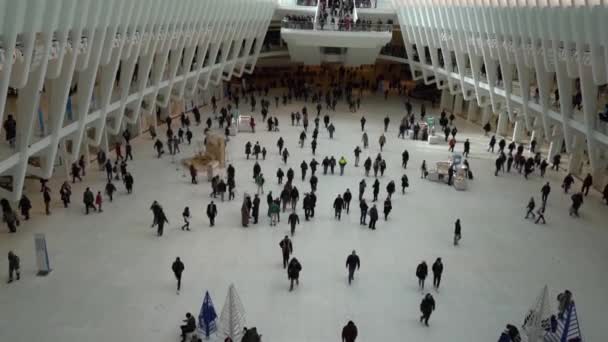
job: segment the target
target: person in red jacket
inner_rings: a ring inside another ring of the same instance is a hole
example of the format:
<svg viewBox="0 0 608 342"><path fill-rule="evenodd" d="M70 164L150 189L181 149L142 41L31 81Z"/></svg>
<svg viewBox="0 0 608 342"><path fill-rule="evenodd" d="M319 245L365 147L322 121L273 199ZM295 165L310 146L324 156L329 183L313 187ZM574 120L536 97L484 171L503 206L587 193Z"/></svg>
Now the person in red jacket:
<svg viewBox="0 0 608 342"><path fill-rule="evenodd" d="M358 332L356 325L351 321L349 321L342 331L342 342L355 342L356 338L357 338Z"/></svg>
<svg viewBox="0 0 608 342"><path fill-rule="evenodd" d="M100 191L99 190L96 196L95 203L97 205L99 213L100 212L102 212L102 207L103 199L102 195Z"/></svg>

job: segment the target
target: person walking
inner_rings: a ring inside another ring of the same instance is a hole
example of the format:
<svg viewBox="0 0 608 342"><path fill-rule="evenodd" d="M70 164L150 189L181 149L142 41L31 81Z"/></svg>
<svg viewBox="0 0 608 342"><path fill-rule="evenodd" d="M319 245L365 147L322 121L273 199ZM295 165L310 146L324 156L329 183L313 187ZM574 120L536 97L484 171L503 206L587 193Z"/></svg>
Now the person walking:
<svg viewBox="0 0 608 342"><path fill-rule="evenodd" d="M353 279L354 281L354 274L356 269L360 269L360 259L355 250L353 250L351 254L347 257L346 262L346 268L348 268L348 284L350 285L352 281Z"/></svg>
<svg viewBox="0 0 608 342"><path fill-rule="evenodd" d="M420 168L421 172L421 179L426 178L428 175L428 173L426 165L426 161L424 159L423 161Z"/></svg>
<svg viewBox="0 0 608 342"><path fill-rule="evenodd" d="M548 182L541 188L542 200L542 206L545 207L547 202L548 196L551 190L550 183Z"/></svg>
<svg viewBox="0 0 608 342"><path fill-rule="evenodd" d="M574 194L571 196L572 205L570 209L569 215L579 217L579 215L578 211L583 203L583 192L579 192Z"/></svg>
<svg viewBox="0 0 608 342"><path fill-rule="evenodd" d="M290 287L289 292L293 291L294 280L297 286L299 286L299 275L302 269L302 267L299 261L298 261L294 256L289 263L287 268L288 278L290 281Z"/></svg>
<svg viewBox="0 0 608 342"><path fill-rule="evenodd" d="M369 139L367 133L368 132L364 132L362 136L362 141L364 149L367 149L369 145Z"/></svg>
<svg viewBox="0 0 608 342"><path fill-rule="evenodd" d="M182 274L184 270L184 265L178 256L176 258L171 267L177 281L177 293L178 295L181 289L181 284Z"/></svg>
<svg viewBox="0 0 608 342"><path fill-rule="evenodd" d="M103 198L101 192L102 191L98 191L98 192L95 199L95 203L97 207L97 211L99 212L103 212L102 208Z"/></svg>
<svg viewBox="0 0 608 342"><path fill-rule="evenodd" d="M288 223L290 226L291 237L292 236L294 236L295 232L296 224L297 226L300 222L299 217L294 210L289 216L288 219Z"/></svg>
<svg viewBox="0 0 608 342"><path fill-rule="evenodd" d="M389 215L392 209L392 204L389 195L389 197L386 198L383 205L383 209L385 221L387 221Z"/></svg>
<svg viewBox="0 0 608 342"><path fill-rule="evenodd" d="M388 132L387 131L390 121L390 119L388 115L384 118L384 132Z"/></svg>
<svg viewBox="0 0 608 342"><path fill-rule="evenodd" d="M360 156L361 150L359 146L356 146L355 150L354 148L355 162L355 167L358 167Z"/></svg>
<svg viewBox="0 0 608 342"><path fill-rule="evenodd" d="M462 237L461 232L461 226L460 219L457 219L455 223L454 238L454 244L455 246L458 245L461 238Z"/></svg>
<svg viewBox="0 0 608 342"><path fill-rule="evenodd" d="M347 162L344 156L342 156L339 161L338 163L340 168L340 176L343 176L344 172L344 169L347 163Z"/></svg>
<svg viewBox="0 0 608 342"><path fill-rule="evenodd" d="M434 299L430 293L427 293L420 305L420 308L422 315L420 318L420 323L424 322L425 325L428 326L428 322L432 313L435 309L435 304L436 306Z"/></svg>
<svg viewBox="0 0 608 342"><path fill-rule="evenodd" d="M183 212L182 215L182 216L184 220L184 225L182 225L181 230L185 230L183 229L190 231L189 226L189 221L191 217L189 207L185 207Z"/></svg>
<svg viewBox="0 0 608 342"><path fill-rule="evenodd" d="M344 207L344 201L339 193L334 201L333 206L335 214L335 219L336 217L339 221L341 218L341 213Z"/></svg>
<svg viewBox="0 0 608 342"><path fill-rule="evenodd" d="M261 201L258 195L259 194L255 194L252 203L252 208L251 213L253 220L253 224L257 224L258 223L259 215L260 203Z"/></svg>
<svg viewBox="0 0 608 342"><path fill-rule="evenodd" d="M7 282L8 283L12 283L13 281L13 274L17 275L16 276L16 280L20 280L20 260L18 256L12 251L8 252L9 274L9 278Z"/></svg>
<svg viewBox="0 0 608 342"><path fill-rule="evenodd" d="M380 187L380 184L378 180L379 179L375 179L375 181L373 185L372 184L373 192L373 202L377 201L378 196Z"/></svg>
<svg viewBox="0 0 608 342"><path fill-rule="evenodd" d="M18 203L18 208L26 221L30 218L29 212L32 207L32 205L30 200L24 193Z"/></svg>
<svg viewBox="0 0 608 342"><path fill-rule="evenodd" d="M591 174L588 173L584 180L582 185L581 192L582 194L583 192L586 197L588 194L589 190L593 183L593 180Z"/></svg>
<svg viewBox="0 0 608 342"><path fill-rule="evenodd" d="M409 160L409 154L408 150L404 150L404 152L402 154L402 166L405 170L407 168L407 164Z"/></svg>
<svg viewBox="0 0 608 342"><path fill-rule="evenodd" d="M380 150L383 151L383 146L384 146L386 142L386 138L384 134L381 134L380 138L379 139Z"/></svg>
<svg viewBox="0 0 608 342"><path fill-rule="evenodd" d="M43 199L45 206L45 213L47 216L50 215L50 204L51 200L50 193L50 189L46 186L44 186L43 189Z"/></svg>
<svg viewBox="0 0 608 342"><path fill-rule="evenodd" d="M409 182L408 178L406 174L404 174L401 178L402 195L403 194L405 194L405 189L409 187Z"/></svg>
<svg viewBox="0 0 608 342"><path fill-rule="evenodd" d="M569 172L565 177L562 184L562 188L563 188L565 193L567 193L574 182L574 178L573 177Z"/></svg>
<svg viewBox="0 0 608 342"><path fill-rule="evenodd" d="M358 335L358 331L356 326L352 321L348 321L348 323L343 327L342 334L342 342L355 342Z"/></svg>
<svg viewBox="0 0 608 342"><path fill-rule="evenodd" d="M526 207L527 209L526 216L525 214L525 219L527 219L531 214L533 220L534 218L535 220L535 215L533 211L535 208L535 202L533 197L531 197Z"/></svg>
<svg viewBox="0 0 608 342"><path fill-rule="evenodd" d="M111 203L113 200L113 195L116 190L116 188L112 182L111 181L108 181L105 187L105 192Z"/></svg>
<svg viewBox="0 0 608 342"><path fill-rule="evenodd" d="M542 219L542 223L545 224L546 224L545 218L544 215L545 210L545 206L542 206L538 209L537 214L537 218L535 222L535 224L538 224Z"/></svg>
<svg viewBox="0 0 608 342"><path fill-rule="evenodd" d="M428 269L427 265L425 261L422 261L417 267L416 271L416 275L418 279L418 282L420 290L423 291L424 289L424 283L426 278L428 274Z"/></svg>
<svg viewBox="0 0 608 342"><path fill-rule="evenodd" d="M433 285L436 290L438 290L439 286L440 286L441 278L444 267L441 258L437 258L435 262L434 262L432 266L433 278Z"/></svg>
<svg viewBox="0 0 608 342"><path fill-rule="evenodd" d="M374 230L376 229L376 226L375 226L378 219L378 212L375 203L369 211L369 213L370 219L368 228Z"/></svg>
<svg viewBox="0 0 608 342"><path fill-rule="evenodd" d="M304 181L306 176L306 173L308 169L308 164L304 161L302 161L302 163L300 165L302 177L302 181Z"/></svg>
<svg viewBox="0 0 608 342"><path fill-rule="evenodd" d="M91 208L95 211L97 211L97 210L94 204L95 200L95 198L91 190L87 187L83 195L83 202L85 206L85 210L87 215L89 214L89 208Z"/></svg>
<svg viewBox="0 0 608 342"><path fill-rule="evenodd" d="M211 201L208 205L206 211L206 213L210 221L210 226L213 227L215 222L215 218L217 215L217 208L213 201Z"/></svg>
<svg viewBox="0 0 608 342"><path fill-rule="evenodd" d="M286 270L290 255L293 253L293 247L292 242L286 234L284 238L284 239L281 240L279 244L280 247L282 252L283 268Z"/></svg>

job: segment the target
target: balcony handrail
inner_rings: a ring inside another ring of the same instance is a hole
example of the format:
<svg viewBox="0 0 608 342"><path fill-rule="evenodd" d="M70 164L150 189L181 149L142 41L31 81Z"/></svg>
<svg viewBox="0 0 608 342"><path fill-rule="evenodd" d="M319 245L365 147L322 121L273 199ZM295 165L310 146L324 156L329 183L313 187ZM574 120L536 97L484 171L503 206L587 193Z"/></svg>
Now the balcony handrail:
<svg viewBox="0 0 608 342"><path fill-rule="evenodd" d="M314 20L290 20L284 19L281 23L281 27L290 29L307 30L335 31L338 32L392 32L393 26L392 24L358 24L354 23L330 24L322 24L319 22L315 23Z"/></svg>

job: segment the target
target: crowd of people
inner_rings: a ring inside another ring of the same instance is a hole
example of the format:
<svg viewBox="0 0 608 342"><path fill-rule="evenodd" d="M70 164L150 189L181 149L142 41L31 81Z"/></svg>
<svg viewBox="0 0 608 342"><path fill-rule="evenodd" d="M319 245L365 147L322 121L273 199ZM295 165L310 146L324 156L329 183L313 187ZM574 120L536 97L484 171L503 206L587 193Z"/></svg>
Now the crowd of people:
<svg viewBox="0 0 608 342"><path fill-rule="evenodd" d="M302 192L302 208L304 212L304 222L314 220L320 179L343 175L349 163L346 156L323 155L319 162L315 159L320 133L332 140L337 129L328 111L336 111L337 102L341 101L354 111L360 108L361 96L354 97L356 75L340 70L325 89L318 84L299 78L288 80L283 94L277 93L274 98L275 109L294 100L304 102L302 109L291 113L292 131L302 124L297 146L288 146L283 136L279 136L276 144L278 153L270 152L257 141L253 144L249 140L245 145L243 159L253 161L252 178L258 191L252 196L244 192L240 215L242 227L260 223L259 216L262 204L261 196L266 194L268 226L277 226L282 214L286 215L292 238L286 235L279 243L283 268L289 280L289 292L298 287L304 262L294 256L294 238L300 219L298 212L301 191L296 184L299 179L310 184L310 190ZM385 192L380 198L381 180L384 180L387 164L382 154L390 124L390 116L382 119L383 129L378 135L379 152L374 157L370 151L362 163L361 180L358 185L358 198L360 213L360 224L375 230L382 209L384 221L388 221L396 191L396 182L390 178L398 172L387 173ZM271 105L268 86L235 88L231 84L226 91L227 99L220 109L214 96L211 100L212 112L216 119L207 118L205 132L223 130L228 142L232 108L238 108L240 99L249 104L253 113L259 108L262 122L267 122L269 134L280 135L278 118L269 116ZM97 163L100 171L105 172L106 187L102 190L110 202L117 190L115 183L121 179L127 195L133 191L133 178L128 168L128 162L134 160L130 133L128 128L114 144L114 161L103 149L97 153ZM498 143L495 176L500 172L510 173L512 166L527 179L537 166L540 178L544 176L548 163L535 149L536 145L531 143L527 159L524 146L501 139ZM170 117L166 119L166 138L162 138L152 131L153 145L159 159L163 158L166 145L171 156L179 155L181 143L190 145L194 134L191 129L189 114L183 113L179 118L177 133L173 131L174 122ZM205 209L210 225L214 227L227 191L227 201L235 200L236 168L228 163L225 174L213 176L210 197L221 200L217 204L212 199ZM405 100L405 114L399 124L397 137L404 139L411 134L412 139L426 140L436 129L422 124L427 110L423 104L415 114L411 101ZM424 293L425 280L429 272L427 264L424 260L416 268L415 277L424 296L420 304L420 322L427 326L432 313L436 307L435 297L429 292ZM267 181L263 168L268 156L279 157L284 165L276 170L277 184L282 186L280 193L264 192L264 185ZM440 113L439 124L452 153L456 144L457 129L454 114ZM342 193L336 194L331 209L336 220L341 220L343 213L349 214L353 197L349 187ZM87 187L83 194L84 212L102 212L103 192ZM528 204L526 216L545 223L545 211L551 186L547 182L541 190L542 208L534 212L536 205L533 197ZM153 215L152 225L159 237L163 236L165 226L169 221L162 204L155 200L150 207ZM369 149L369 139L366 116L360 118L362 134L362 148L355 145L353 168L358 168L361 154ZM589 174L583 182L583 189L572 196L571 216L579 216L578 211L593 182ZM290 164L288 147L292 149L303 149L307 143L309 129L312 130L310 144L312 155L311 160L297 160L295 165ZM15 232L20 220L8 201L2 199L0 203L9 231ZM347 281L349 285L353 282L355 273L361 267L361 258L354 250L346 257ZM83 155L79 160L71 165L72 184L83 181L88 164ZM441 283L444 266L442 258L438 256L430 268L433 275L433 287L437 293ZM405 195L410 180L406 174L410 153L406 150L402 151L401 194ZM181 289L184 263L178 256L170 267L177 281L177 292ZM65 208L71 204L72 186L66 180L58 191ZM356 325L350 320L341 333L344 341L354 342L358 334ZM12 250L9 254L9 282L13 280L13 272L19 280L19 259ZM46 208L46 214L50 215L51 190L47 180L42 179L41 191ZM28 220L32 201L24 194L18 205L24 220ZM185 324L181 327L183 339L196 325L194 317L188 313ZM458 247L462 237L461 222L458 218L454 224L453 244ZM187 205L181 215L184 221L181 230L190 230L191 211ZM198 184L198 170L193 166L189 166L191 184ZM574 180L569 173L564 180L563 189L567 194ZM464 158L470 154L470 143L466 138L463 144ZM373 176L371 196L366 196L367 180ZM200 113L196 107L193 112L197 126L202 124ZM491 136L488 151L494 152L497 137ZM506 334L516 342L514 330L508 326ZM427 177L426 161L420 167L422 177ZM555 168L559 168L559 158L552 158ZM255 133L255 121L252 117L250 127ZM365 87L366 81L356 83L360 89ZM608 185L604 191L604 197L608 203ZM256 91L262 105L257 107ZM297 164L302 174L296 178ZM382 204L378 209L376 203L379 199ZM309 98L313 109L308 110ZM334 194L321 194L333 198Z"/></svg>

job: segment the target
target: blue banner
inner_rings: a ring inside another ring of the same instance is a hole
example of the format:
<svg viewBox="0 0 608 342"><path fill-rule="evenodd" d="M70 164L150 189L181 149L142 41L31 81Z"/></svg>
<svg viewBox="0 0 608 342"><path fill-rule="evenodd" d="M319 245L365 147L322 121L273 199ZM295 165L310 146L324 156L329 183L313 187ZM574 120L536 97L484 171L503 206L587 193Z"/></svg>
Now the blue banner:
<svg viewBox="0 0 608 342"><path fill-rule="evenodd" d="M199 330L203 332L207 338L217 330L217 326L216 322L217 318L217 315L208 291L207 291L205 295L204 299L198 319L198 326Z"/></svg>

